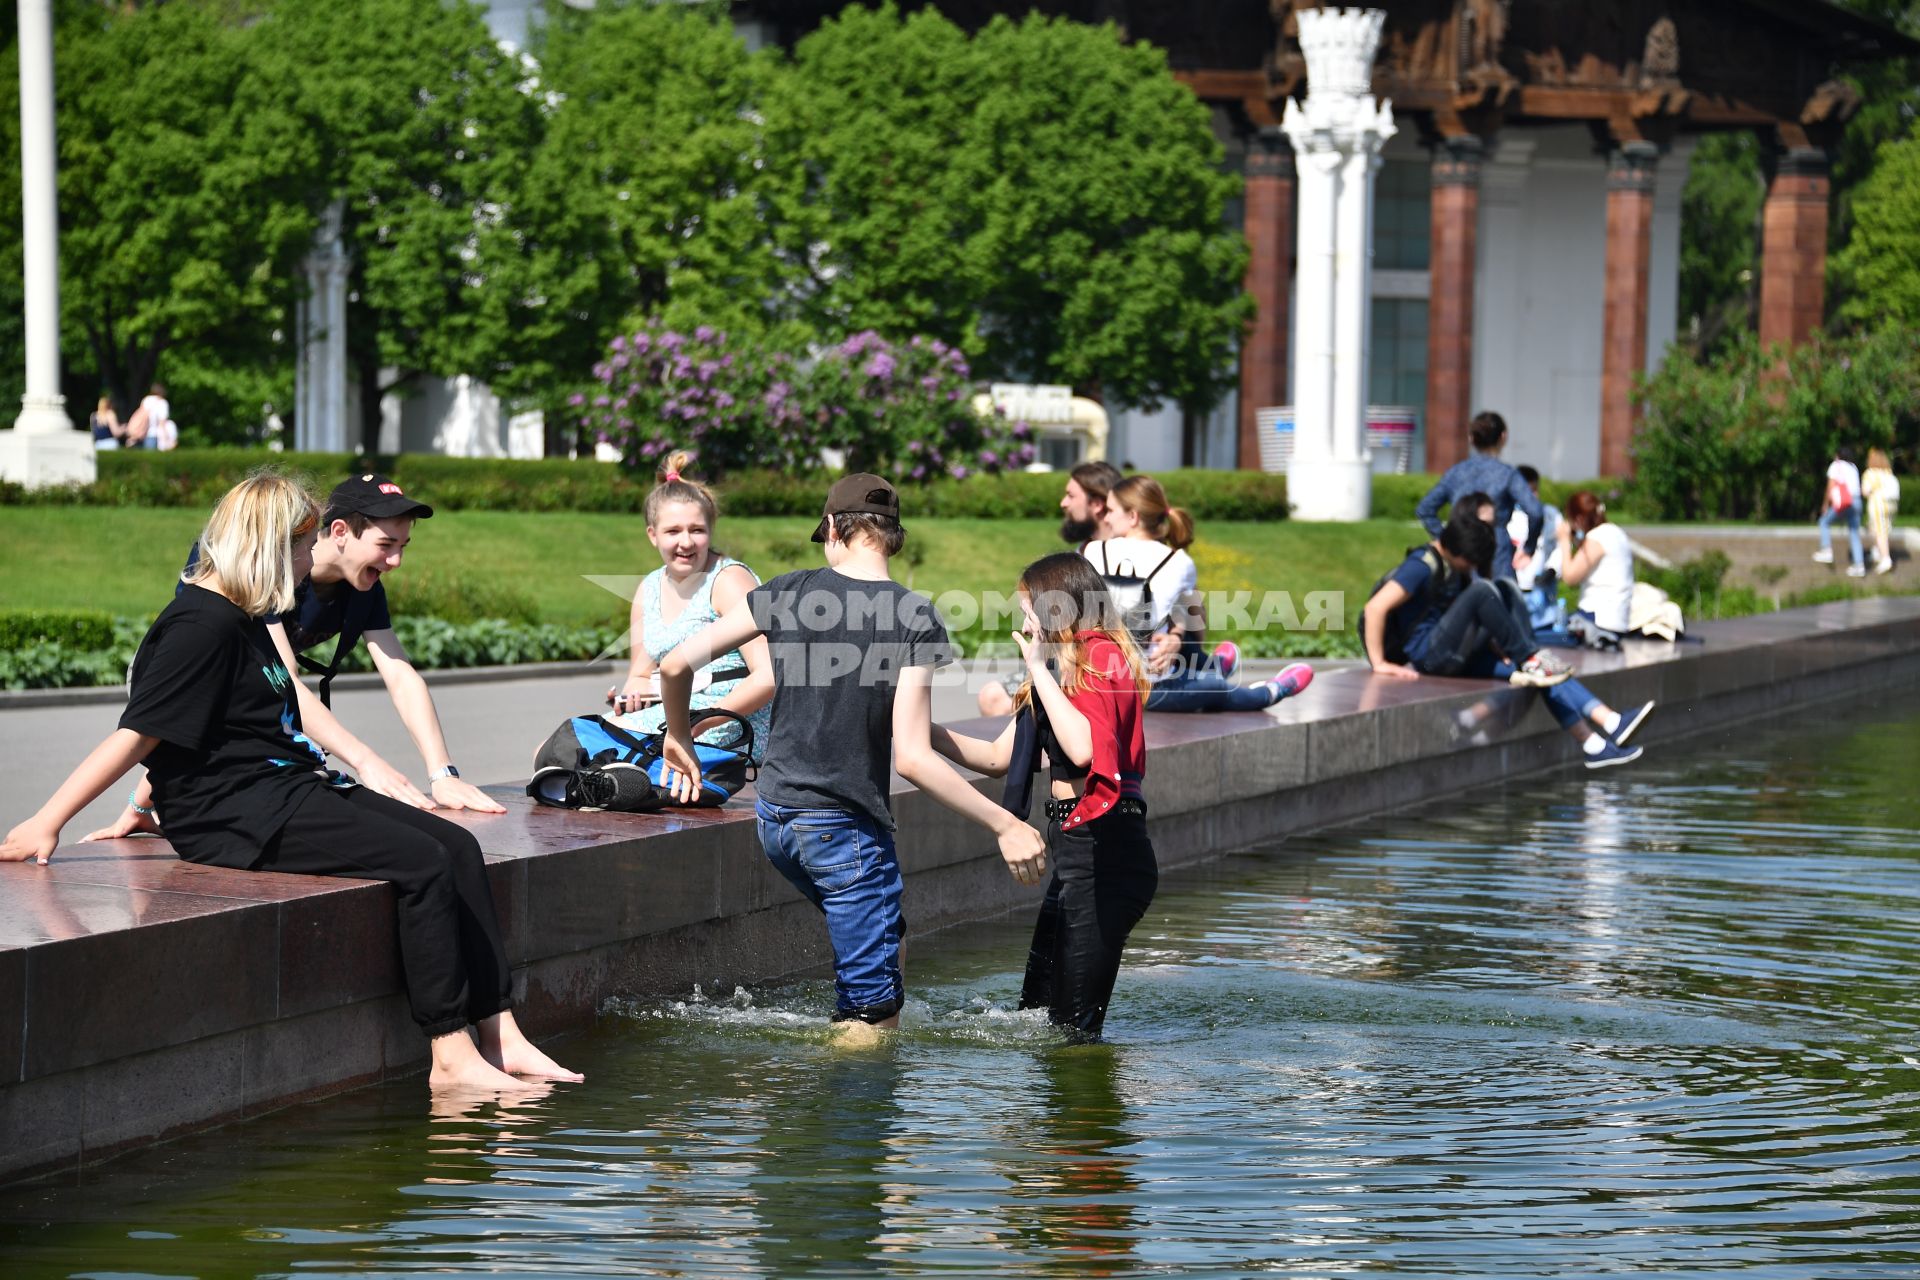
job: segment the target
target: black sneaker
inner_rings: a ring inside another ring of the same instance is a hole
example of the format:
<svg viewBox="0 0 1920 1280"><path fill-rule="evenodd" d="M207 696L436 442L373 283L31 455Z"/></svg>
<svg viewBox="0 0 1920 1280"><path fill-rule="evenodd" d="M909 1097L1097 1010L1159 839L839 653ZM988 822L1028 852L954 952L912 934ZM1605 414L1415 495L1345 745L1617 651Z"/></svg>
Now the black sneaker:
<svg viewBox="0 0 1920 1280"><path fill-rule="evenodd" d="M568 777L565 795L567 807L585 810L601 810L617 812L649 812L660 807L663 800L643 769L634 764L609 763L572 772Z"/></svg>

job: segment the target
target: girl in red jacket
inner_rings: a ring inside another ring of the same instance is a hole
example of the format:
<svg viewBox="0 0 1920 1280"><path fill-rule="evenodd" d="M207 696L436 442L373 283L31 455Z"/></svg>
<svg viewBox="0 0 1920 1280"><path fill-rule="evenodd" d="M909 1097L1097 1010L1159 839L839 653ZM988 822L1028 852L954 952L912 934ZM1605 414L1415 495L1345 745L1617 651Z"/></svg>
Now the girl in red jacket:
<svg viewBox="0 0 1920 1280"><path fill-rule="evenodd" d="M1048 1008L1050 1020L1081 1040L1099 1038L1128 935L1153 899L1159 878L1141 791L1146 759L1142 718L1146 684L1141 657L1100 575L1079 554L1059 553L1034 562L1023 574L1018 589L1026 624L1015 637L1026 660L1027 679L1016 695L1015 718L992 743L935 727L933 745L950 758L980 773L1008 776L1003 806L1024 818L1028 812L1032 775L1044 750L1049 783L1047 845L1052 874L1034 934L1020 1002L1022 1008Z"/></svg>

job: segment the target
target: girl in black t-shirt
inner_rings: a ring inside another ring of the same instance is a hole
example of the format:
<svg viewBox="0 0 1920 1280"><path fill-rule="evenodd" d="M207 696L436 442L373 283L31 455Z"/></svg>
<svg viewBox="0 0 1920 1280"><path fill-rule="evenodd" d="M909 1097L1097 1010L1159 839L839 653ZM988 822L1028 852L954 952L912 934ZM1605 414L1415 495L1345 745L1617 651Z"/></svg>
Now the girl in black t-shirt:
<svg viewBox="0 0 1920 1280"><path fill-rule="evenodd" d="M0 845L0 860L49 862L67 821L142 760L168 816L167 834L180 858L208 865L383 880L396 887L402 966L415 1019L431 1040L434 1088L516 1092L539 1087L522 1079L579 1080L527 1041L510 1012L510 974L479 844L458 825L371 792L327 768L325 754L302 730L297 689L267 634L262 617L291 607L293 587L308 571L320 513L310 493L286 476L260 471L223 496L201 537L202 560L144 638L135 657L128 704L117 730L92 752L34 817L15 827Z"/></svg>

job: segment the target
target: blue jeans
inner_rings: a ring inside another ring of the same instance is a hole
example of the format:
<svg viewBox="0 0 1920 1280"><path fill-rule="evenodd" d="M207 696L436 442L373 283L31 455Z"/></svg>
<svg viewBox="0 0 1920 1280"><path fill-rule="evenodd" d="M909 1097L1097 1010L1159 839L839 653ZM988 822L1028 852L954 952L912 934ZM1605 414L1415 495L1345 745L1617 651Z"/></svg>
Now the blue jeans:
<svg viewBox="0 0 1920 1280"><path fill-rule="evenodd" d="M1277 690L1270 684L1237 685L1213 669L1203 668L1195 670L1176 670L1151 684L1144 706L1147 711L1183 712L1237 711L1260 710L1274 704Z"/></svg>
<svg viewBox="0 0 1920 1280"><path fill-rule="evenodd" d="M1604 702L1574 677L1563 682L1540 690L1549 711L1561 728L1570 730L1577 724L1591 715ZM1507 680L1515 670L1513 664L1504 661L1494 663L1483 673L1491 678ZM1470 671L1464 674L1477 675L1483 672Z"/></svg>
<svg viewBox="0 0 1920 1280"><path fill-rule="evenodd" d="M837 1021L859 1020L876 1024L898 1013L904 1002L901 948L905 925L901 909L902 881L892 833L864 815L841 810L793 808L757 800L756 815L762 847L773 866L825 915L834 958Z"/></svg>
<svg viewBox="0 0 1920 1280"><path fill-rule="evenodd" d="M1855 503L1842 510L1829 509L1818 519L1821 551L1831 552L1831 523L1840 517L1846 520L1849 540L1851 563L1856 566L1864 566L1859 504Z"/></svg>

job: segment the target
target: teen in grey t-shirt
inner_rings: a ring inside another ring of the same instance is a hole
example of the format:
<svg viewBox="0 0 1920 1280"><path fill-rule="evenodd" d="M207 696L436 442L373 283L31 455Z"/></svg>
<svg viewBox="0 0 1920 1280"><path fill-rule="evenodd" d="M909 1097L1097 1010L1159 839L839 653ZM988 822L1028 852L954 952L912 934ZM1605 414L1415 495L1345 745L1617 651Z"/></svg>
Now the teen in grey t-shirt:
<svg viewBox="0 0 1920 1280"><path fill-rule="evenodd" d="M690 740L691 672L711 657L764 634L769 640L775 686L767 751L757 784L756 818L768 860L825 916L835 958L836 1024L895 1027L905 996L901 954L905 923L888 790L889 760L904 779L995 833L1008 868L1023 883L1036 883L1046 870L1041 834L976 791L932 748L931 683L932 670L951 661L950 642L928 601L891 581L888 562L904 543L897 495L887 480L855 473L833 485L814 541L822 543L827 568L782 575L749 593L736 607L669 653L660 664L669 784L683 804L699 793L699 767Z"/></svg>

